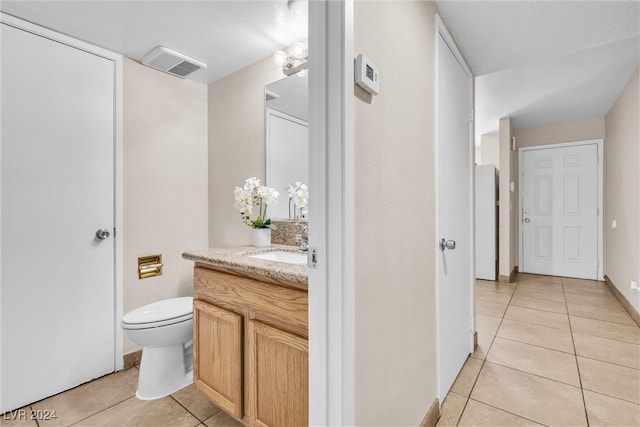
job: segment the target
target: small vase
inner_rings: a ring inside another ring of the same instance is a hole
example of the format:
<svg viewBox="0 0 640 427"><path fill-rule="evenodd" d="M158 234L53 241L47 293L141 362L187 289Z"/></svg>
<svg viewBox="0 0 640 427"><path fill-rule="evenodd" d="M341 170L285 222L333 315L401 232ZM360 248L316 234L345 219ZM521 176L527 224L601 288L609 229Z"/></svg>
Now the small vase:
<svg viewBox="0 0 640 427"><path fill-rule="evenodd" d="M267 228L253 228L253 246L258 247L269 247L271 244L271 229Z"/></svg>

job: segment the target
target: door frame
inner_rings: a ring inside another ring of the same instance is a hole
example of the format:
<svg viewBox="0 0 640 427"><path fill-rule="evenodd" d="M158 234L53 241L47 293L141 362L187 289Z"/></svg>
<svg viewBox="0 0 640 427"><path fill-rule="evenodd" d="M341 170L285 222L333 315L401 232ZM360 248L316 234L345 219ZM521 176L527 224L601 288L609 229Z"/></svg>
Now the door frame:
<svg viewBox="0 0 640 427"><path fill-rule="evenodd" d="M115 343L114 360L114 371L124 369L123 353L124 349L124 336L120 323L123 313L123 245L123 180L123 141L122 137L123 119L122 111L123 93L123 59L122 55L98 47L4 13L0 11L0 22L16 28L104 58L112 61L114 65L114 172L114 228L113 232L114 252L114 296L115 300L114 313L114 335Z"/></svg>
<svg viewBox="0 0 640 427"><path fill-rule="evenodd" d="M518 214L519 258L518 256L519 265L524 266L524 240L523 236L524 232L523 223L523 183L521 178L524 171L523 157L525 152L531 151L563 148L596 144L597 148L597 199L598 209L597 232L598 257L597 280L604 280L604 214L603 195L604 183L603 138L596 139L554 144L539 145L519 148L518 159L518 177L520 178L518 199L519 205Z"/></svg>
<svg viewBox="0 0 640 427"><path fill-rule="evenodd" d="M469 90L470 103L472 110L469 114L469 159L470 177L469 186L470 210L469 214L470 232L469 240L470 272L468 283L470 290L470 299L467 303L470 311L470 340L469 345L470 353L474 350L476 329L475 310L475 213L475 175L474 171L475 157L475 149L474 142L475 136L474 127L475 123L474 110L474 81L473 74L466 61L439 15L436 15L435 46L435 139L435 185L437 198L440 184L438 155L440 142L439 137L438 88L438 66L439 56L438 37L442 36L448 46L470 81ZM439 296L440 276L438 267L440 254L439 240L441 235L440 224L440 216L436 205L435 214L436 256L435 260L436 272L436 321L440 323L440 311ZM441 368L442 362L439 351L437 351L437 392L440 399L444 399L443 390L440 390L441 382ZM438 327L436 331L438 346L440 342Z"/></svg>

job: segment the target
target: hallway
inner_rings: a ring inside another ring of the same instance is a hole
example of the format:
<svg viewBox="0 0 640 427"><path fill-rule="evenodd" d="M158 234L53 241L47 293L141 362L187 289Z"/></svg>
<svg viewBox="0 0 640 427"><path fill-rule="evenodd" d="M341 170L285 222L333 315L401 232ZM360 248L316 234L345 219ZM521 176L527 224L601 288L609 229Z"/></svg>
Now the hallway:
<svg viewBox="0 0 640 427"><path fill-rule="evenodd" d="M604 283L577 279L521 274L518 283L507 284L477 280L476 285L476 313L478 337L478 348L468 359L444 401L438 426L520 426L551 425L574 426L640 426L640 329Z"/></svg>

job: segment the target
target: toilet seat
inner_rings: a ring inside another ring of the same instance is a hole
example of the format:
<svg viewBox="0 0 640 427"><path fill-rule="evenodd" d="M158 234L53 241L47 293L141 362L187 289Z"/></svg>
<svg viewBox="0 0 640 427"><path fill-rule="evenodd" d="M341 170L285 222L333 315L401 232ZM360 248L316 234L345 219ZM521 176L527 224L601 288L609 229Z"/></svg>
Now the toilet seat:
<svg viewBox="0 0 640 427"><path fill-rule="evenodd" d="M121 325L123 329L146 329L159 327L189 321L193 318L193 297L182 297L164 300L149 304L138 308L128 313L122 318Z"/></svg>

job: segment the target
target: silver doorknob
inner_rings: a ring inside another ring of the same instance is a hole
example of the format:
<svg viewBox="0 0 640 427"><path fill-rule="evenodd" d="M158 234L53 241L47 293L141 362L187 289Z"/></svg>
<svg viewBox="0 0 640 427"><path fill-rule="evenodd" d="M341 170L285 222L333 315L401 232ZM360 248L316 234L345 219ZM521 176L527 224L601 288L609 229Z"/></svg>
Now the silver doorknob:
<svg viewBox="0 0 640 427"><path fill-rule="evenodd" d="M95 234L98 239L102 240L107 239L110 235L110 233L108 229L104 228L97 230Z"/></svg>
<svg viewBox="0 0 640 427"><path fill-rule="evenodd" d="M456 248L456 242L452 240L445 240L443 237L440 242L440 247L443 252L446 249L452 250Z"/></svg>

